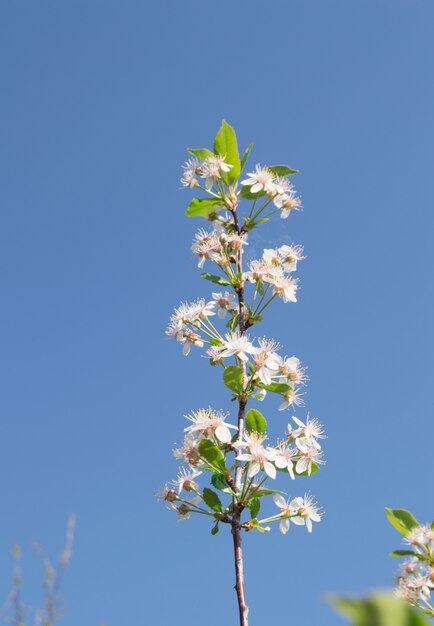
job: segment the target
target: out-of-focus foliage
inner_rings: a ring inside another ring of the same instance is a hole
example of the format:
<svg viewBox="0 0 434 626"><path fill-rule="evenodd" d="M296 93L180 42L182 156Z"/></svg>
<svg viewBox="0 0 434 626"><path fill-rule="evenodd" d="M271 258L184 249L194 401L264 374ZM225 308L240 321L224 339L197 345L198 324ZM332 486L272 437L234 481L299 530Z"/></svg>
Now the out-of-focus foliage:
<svg viewBox="0 0 434 626"><path fill-rule="evenodd" d="M406 604L401 600L389 594L374 594L365 598L330 597L329 602L344 616L349 618L352 626L428 626L429 622L425 620L418 610Z"/></svg>

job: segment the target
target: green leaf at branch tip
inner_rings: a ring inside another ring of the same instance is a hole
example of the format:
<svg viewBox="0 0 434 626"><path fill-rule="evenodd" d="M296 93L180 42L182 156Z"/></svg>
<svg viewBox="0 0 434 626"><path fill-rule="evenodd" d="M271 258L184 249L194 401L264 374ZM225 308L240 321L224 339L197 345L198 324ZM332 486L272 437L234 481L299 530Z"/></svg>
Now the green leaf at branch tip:
<svg viewBox="0 0 434 626"><path fill-rule="evenodd" d="M259 498L255 497L256 498L253 498L250 504L250 509L251 517L256 519L258 515L260 510L260 502Z"/></svg>
<svg viewBox="0 0 434 626"><path fill-rule="evenodd" d="M200 456L211 466L216 469L220 472L224 474L226 467L224 458L223 454L220 449L207 439L204 439L200 441L198 448Z"/></svg>
<svg viewBox="0 0 434 626"><path fill-rule="evenodd" d="M292 388L288 385L283 383L278 383L274 382L269 385L266 385L262 383L258 383L258 386L268 391L282 395L286 395L291 389Z"/></svg>
<svg viewBox="0 0 434 626"><path fill-rule="evenodd" d="M299 173L299 170L295 170L285 165L276 165L274 166L268 166L267 169L273 172L276 176L283 177L284 177Z"/></svg>
<svg viewBox="0 0 434 626"><path fill-rule="evenodd" d="M234 495L234 492L227 482L223 474L214 474L211 479L211 482L214 487L219 490L230 495Z"/></svg>
<svg viewBox="0 0 434 626"><path fill-rule="evenodd" d="M202 278L223 286L230 286L231 282L227 279L226 278L215 275L210 274L205 272L200 275Z"/></svg>
<svg viewBox="0 0 434 626"><path fill-rule="evenodd" d="M238 366L229 366L224 369L223 375L223 380L226 386L232 391L238 394L243 390L243 370Z"/></svg>
<svg viewBox="0 0 434 626"><path fill-rule="evenodd" d="M240 168L241 172L243 170L248 157L253 146L253 143L250 143L246 149L241 160L240 164Z"/></svg>
<svg viewBox="0 0 434 626"><path fill-rule="evenodd" d="M264 416L257 410L252 408L248 410L248 411L245 417L245 426L248 433L256 432L260 434L265 434L267 426L267 422Z"/></svg>
<svg viewBox="0 0 434 626"><path fill-rule="evenodd" d="M235 131L225 120L223 120L214 142L214 148L215 154L225 157L225 162L233 166L232 167L229 172L223 172L222 177L225 183L232 183L238 179L241 171L241 167Z"/></svg>
<svg viewBox="0 0 434 626"><path fill-rule="evenodd" d="M215 154L208 149L207 148L195 149L188 148L187 151L191 154L202 160L204 160L209 157L214 155Z"/></svg>
<svg viewBox="0 0 434 626"><path fill-rule="evenodd" d="M205 198L201 199L193 198L186 212L186 216L193 217L199 216L202 217L207 217L211 214L219 211L222 207L223 203L220 199L216 198Z"/></svg>
<svg viewBox="0 0 434 626"><path fill-rule="evenodd" d="M389 556L393 557L412 556L417 556L413 551L409 550L397 550L390 553Z"/></svg>
<svg viewBox="0 0 434 626"><path fill-rule="evenodd" d="M404 535L408 535L410 531L414 528L419 526L418 522L409 511L401 509L397 509L385 508L386 515L389 521L395 529L399 532Z"/></svg>
<svg viewBox="0 0 434 626"><path fill-rule="evenodd" d="M219 531L219 522L217 521L211 530L211 535L216 535Z"/></svg>
<svg viewBox="0 0 434 626"><path fill-rule="evenodd" d="M222 512L222 504L218 496L215 492L208 488L204 488L202 495L204 501L208 507L217 512Z"/></svg>

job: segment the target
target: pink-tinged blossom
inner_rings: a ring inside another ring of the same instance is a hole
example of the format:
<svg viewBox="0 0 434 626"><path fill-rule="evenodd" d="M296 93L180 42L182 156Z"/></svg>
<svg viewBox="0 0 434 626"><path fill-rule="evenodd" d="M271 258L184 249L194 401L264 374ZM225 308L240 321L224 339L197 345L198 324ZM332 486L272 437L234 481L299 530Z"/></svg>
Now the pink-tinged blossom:
<svg viewBox="0 0 434 626"><path fill-rule="evenodd" d="M201 165L197 158L193 157L188 160L183 167L184 171L181 180L181 184L185 187L192 188L200 185L197 177L201 172Z"/></svg>
<svg viewBox="0 0 434 626"><path fill-rule="evenodd" d="M182 338L177 340L182 344L183 344L183 348L182 352L184 356L188 356L190 352L192 344L200 348L204 347L204 343L200 335L188 329L184 329Z"/></svg>
<svg viewBox="0 0 434 626"><path fill-rule="evenodd" d="M250 448L250 453L244 453L240 454L235 458L238 460L249 462L248 476L249 478L253 477L262 470L271 478L276 479L276 469L272 462L275 456L274 451L259 445Z"/></svg>
<svg viewBox="0 0 434 626"><path fill-rule="evenodd" d="M196 466L200 464L201 460L198 448L199 439L194 435L188 435L184 438L183 445L173 450L173 454L177 460L181 460L187 463L191 466Z"/></svg>
<svg viewBox="0 0 434 626"><path fill-rule="evenodd" d="M232 169L233 165L226 163L224 156L213 155L206 158L202 166L202 175L205 179L205 185L208 190L210 190L215 182L221 178L223 172L228 172Z"/></svg>
<svg viewBox="0 0 434 626"><path fill-rule="evenodd" d="M178 474L177 478L172 483L177 489L179 495L182 490L189 491L195 491L198 489L198 485L194 479L199 476L202 472L195 469L187 469L183 467Z"/></svg>
<svg viewBox="0 0 434 626"><path fill-rule="evenodd" d="M273 496L273 500L276 506L280 509L280 513L282 516L279 526L281 534L286 534L290 527L290 518L294 511L293 507L290 504L281 494L276 494Z"/></svg>
<svg viewBox="0 0 434 626"><path fill-rule="evenodd" d="M215 302L214 305L217 310L217 314L219 318L224 319L228 311L238 310L238 306L235 294L230 293L226 291L224 292L216 292L212 293L212 297Z"/></svg>
<svg viewBox="0 0 434 626"><path fill-rule="evenodd" d="M312 521L316 522L320 522L321 518L321 515L315 501L310 494L305 494L304 498L298 497L292 500L289 505L294 511L295 516L291 517L291 521L297 525L306 525L308 532L312 532Z"/></svg>
<svg viewBox="0 0 434 626"><path fill-rule="evenodd" d="M256 193L262 191L274 195L276 190L274 182L276 178L272 171L267 168L264 168L259 165L256 165L256 171L247 174L248 178L240 182L242 186L250 186L250 193Z"/></svg>
<svg viewBox="0 0 434 626"><path fill-rule="evenodd" d="M295 356L282 358L279 355L276 360L277 364L277 370L276 374L280 375L281 380L287 380L292 385L304 385L307 380L307 376L305 374L305 368L301 368L299 359Z"/></svg>
<svg viewBox="0 0 434 626"><path fill-rule="evenodd" d="M226 357L235 356L244 362L248 362L248 354L257 354L258 349L253 346L246 334L241 334L237 331L225 334L224 349L221 354L222 357Z"/></svg>
<svg viewBox="0 0 434 626"><path fill-rule="evenodd" d="M222 355L222 351L224 350L224 346L218 345L212 345L206 352L207 357L209 358L212 364L223 364L224 362L224 358Z"/></svg>
<svg viewBox="0 0 434 626"><path fill-rule="evenodd" d="M287 469L291 479L295 480L294 469L293 470L294 463L294 459L298 456L298 451L294 448L285 445L285 443L280 443L276 449L276 452L274 460L275 465L279 469Z"/></svg>
<svg viewBox="0 0 434 626"><path fill-rule="evenodd" d="M225 421L227 414L220 410L218 411L210 409L201 409L186 416L187 419L192 422L192 425L185 428L184 431L190 434L199 433L202 437L207 438L214 436L222 443L229 443L231 439L230 429L237 430L239 429L235 426L230 424L226 424Z"/></svg>
<svg viewBox="0 0 434 626"><path fill-rule="evenodd" d="M297 302L296 294L298 287L298 279L289 278L283 275L278 277L274 282L274 293L280 296L285 303L292 302Z"/></svg>
<svg viewBox="0 0 434 626"><path fill-rule="evenodd" d="M218 257L222 248L220 241L215 231L208 232L201 228L196 234L191 248L193 253L199 258L198 267L202 268L206 260L210 260L215 261Z"/></svg>

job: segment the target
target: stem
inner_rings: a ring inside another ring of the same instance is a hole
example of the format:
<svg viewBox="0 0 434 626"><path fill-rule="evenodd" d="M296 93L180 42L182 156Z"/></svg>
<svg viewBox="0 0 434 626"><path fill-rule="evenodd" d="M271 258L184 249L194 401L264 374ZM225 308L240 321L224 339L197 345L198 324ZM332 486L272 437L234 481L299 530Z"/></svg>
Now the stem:
<svg viewBox="0 0 434 626"><path fill-rule="evenodd" d="M240 498L242 490L241 484L242 482L243 468L237 465L235 471L234 490L238 497L233 498L232 534L233 538L235 568L236 582L235 587L238 602L240 626L248 626L248 614L249 610L246 601L244 583L244 575L241 530L241 516L243 509L242 504L236 501ZM244 316L244 287L242 283L236 291L238 297L239 311L239 315L238 326L240 334L244 334L246 330ZM244 395L238 399L239 406L238 413L238 440L242 439L244 427L245 409L247 403L247 399ZM243 250L241 246L237 256L237 273L241 275L242 271ZM247 385L246 372L246 365L244 361L241 362L242 372L242 380L243 390L245 390ZM234 221L234 225L238 233L241 234L241 229L239 225L236 210L235 208L232 212Z"/></svg>

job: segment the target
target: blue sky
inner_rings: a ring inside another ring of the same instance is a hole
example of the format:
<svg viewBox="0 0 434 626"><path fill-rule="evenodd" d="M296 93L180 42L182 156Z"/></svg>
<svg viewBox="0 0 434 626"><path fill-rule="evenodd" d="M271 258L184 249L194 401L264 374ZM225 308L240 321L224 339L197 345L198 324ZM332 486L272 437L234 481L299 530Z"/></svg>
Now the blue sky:
<svg viewBox="0 0 434 626"><path fill-rule="evenodd" d="M396 564L387 556L399 540L384 518L383 506L410 508L423 522L434 518L432 490L433 381L432 176L434 161L433 7L430 1L204 2L0 2L0 273L1 485L3 504L0 525L0 595L8 594L10 545L19 541L24 548L25 594L32 605L38 602L40 565L30 546L36 540L52 555L60 550L68 511L77 514L76 552L63 586L68 611L63 625L172 624L236 624L230 535L210 536L207 524L198 519L179 526L153 495L178 469L170 451L182 435L184 413L201 406L232 407L216 373L197 353L186 359L164 333L167 318L178 302L211 292L199 275L189 247L198 222L183 217L191 194L178 188L186 146L209 146L223 116L236 128L241 147L255 143L250 163L285 162L301 170L295 181L305 204L305 212L266 225L250 243L249 253L277 243L303 243L308 257L300 268L301 290L298 305L276 304L258 333L272 336L310 367L307 408L327 426L326 465L312 480L286 486L291 496L310 488L327 513L312 535L294 526L289 534L245 537L247 590L252 626L268 623L342 624L322 600L326 592L362 592L391 585ZM277 435L287 424L271 400L263 407Z"/></svg>

